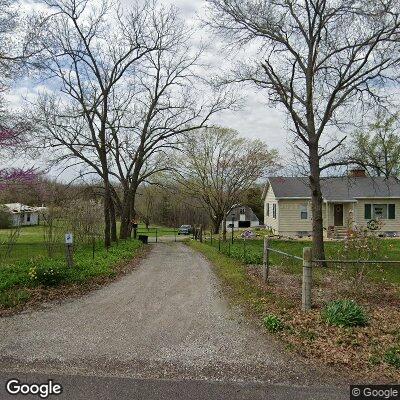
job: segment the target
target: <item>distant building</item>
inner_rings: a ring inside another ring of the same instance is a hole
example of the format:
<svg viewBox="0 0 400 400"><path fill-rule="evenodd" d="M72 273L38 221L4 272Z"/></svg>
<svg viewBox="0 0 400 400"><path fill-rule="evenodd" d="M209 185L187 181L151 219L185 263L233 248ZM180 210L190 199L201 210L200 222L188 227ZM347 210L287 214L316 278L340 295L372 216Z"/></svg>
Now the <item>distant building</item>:
<svg viewBox="0 0 400 400"><path fill-rule="evenodd" d="M47 208L42 206L43 207L33 207L29 206L19 203L11 203L7 204L3 204L10 213L12 218L12 226L25 226L38 225L40 222L42 214L43 215Z"/></svg>
<svg viewBox="0 0 400 400"><path fill-rule="evenodd" d="M247 228L259 226L260 222L258 218L253 211L249 206L241 205L233 205L229 211L226 216L226 225L227 229L232 227L237 228Z"/></svg>

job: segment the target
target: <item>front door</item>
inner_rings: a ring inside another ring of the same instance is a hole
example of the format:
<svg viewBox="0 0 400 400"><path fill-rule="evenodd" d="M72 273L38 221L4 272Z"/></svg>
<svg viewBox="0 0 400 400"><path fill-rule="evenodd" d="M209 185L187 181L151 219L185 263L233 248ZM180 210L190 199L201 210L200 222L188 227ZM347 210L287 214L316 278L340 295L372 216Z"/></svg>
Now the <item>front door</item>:
<svg viewBox="0 0 400 400"><path fill-rule="evenodd" d="M334 226L343 226L343 204L334 204Z"/></svg>

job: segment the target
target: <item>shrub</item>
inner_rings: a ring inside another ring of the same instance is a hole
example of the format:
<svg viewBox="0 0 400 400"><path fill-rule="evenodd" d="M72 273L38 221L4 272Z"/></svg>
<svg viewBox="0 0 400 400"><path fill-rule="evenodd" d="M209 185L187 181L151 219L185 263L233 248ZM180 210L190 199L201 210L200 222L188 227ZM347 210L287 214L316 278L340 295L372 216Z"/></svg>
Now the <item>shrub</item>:
<svg viewBox="0 0 400 400"><path fill-rule="evenodd" d="M384 355L384 360L389 364L393 366L398 369L400 369L400 347L391 347Z"/></svg>
<svg viewBox="0 0 400 400"><path fill-rule="evenodd" d="M28 274L34 279L41 285L50 287L53 286L57 286L66 280L67 272L64 267L55 266L40 266L36 267L34 271L31 269Z"/></svg>
<svg viewBox="0 0 400 400"><path fill-rule="evenodd" d="M0 229L6 229L11 228L12 224L12 221L10 212L3 207L0 207Z"/></svg>
<svg viewBox="0 0 400 400"><path fill-rule="evenodd" d="M337 300L331 302L327 304L322 312L322 317L327 323L331 325L347 327L358 326L365 326L368 322L368 318L363 308L361 307L353 301L349 300Z"/></svg>
<svg viewBox="0 0 400 400"><path fill-rule="evenodd" d="M275 333L284 329L284 325L282 321L275 315L273 314L269 314L263 318L263 322L265 327L271 332Z"/></svg>

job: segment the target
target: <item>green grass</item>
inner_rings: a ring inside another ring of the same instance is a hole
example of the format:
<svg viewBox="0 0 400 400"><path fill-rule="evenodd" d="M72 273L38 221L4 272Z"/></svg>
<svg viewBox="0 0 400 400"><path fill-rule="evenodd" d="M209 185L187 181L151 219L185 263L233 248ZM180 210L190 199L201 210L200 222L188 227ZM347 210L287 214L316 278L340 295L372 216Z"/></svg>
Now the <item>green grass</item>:
<svg viewBox="0 0 400 400"><path fill-rule="evenodd" d="M248 264L262 264L263 256L263 240L255 239L248 240L240 239L235 239L233 245L229 241L219 243L214 237L212 245L215 249L221 246L221 252L230 257ZM369 264L366 268L368 276L375 281L384 281L395 284L400 284L400 263L398 264L383 264L379 265L373 264ZM311 246L311 241L287 240L270 240L270 247L302 258L303 247ZM297 274L302 274L302 262L270 251L270 264L284 268L286 272ZM382 241L380 254L376 254L375 259L396 260L400 260L400 240L396 239L377 239ZM335 241L330 241L325 243L326 254L327 258L335 259L340 251L343 247L343 242ZM349 270L354 267L350 264L345 264L345 268ZM210 238L205 243L210 244Z"/></svg>
<svg viewBox="0 0 400 400"><path fill-rule="evenodd" d="M11 307L27 300L27 294L26 289L34 288L40 286L55 286L61 284L82 284L90 280L95 277L108 277L116 275L115 265L122 261L132 259L135 253L141 246L141 242L134 240L120 241L118 245L112 246L108 251L99 245L94 258L93 258L91 246L82 247L74 253L74 265L71 269L67 267L64 255L52 259L47 257L33 257L28 260L20 260L12 264L6 265L0 268L0 304L4 307ZM49 279L49 274L56 277L53 279Z"/></svg>

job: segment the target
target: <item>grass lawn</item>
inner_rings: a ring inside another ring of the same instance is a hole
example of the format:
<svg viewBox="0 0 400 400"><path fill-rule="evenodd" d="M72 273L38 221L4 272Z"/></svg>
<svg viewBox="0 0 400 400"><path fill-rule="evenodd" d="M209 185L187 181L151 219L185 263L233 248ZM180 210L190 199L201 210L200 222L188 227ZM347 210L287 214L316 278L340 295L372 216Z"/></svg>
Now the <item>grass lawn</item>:
<svg viewBox="0 0 400 400"><path fill-rule="evenodd" d="M57 231L57 241L53 246L50 254L46 245L44 237L44 226L25 226L20 229L18 237L15 243L10 247L7 245L8 239L13 230L9 229L0 229L0 266L21 261L26 261L38 257L47 257L51 255L52 258L63 257L65 253L64 236L66 228L61 226ZM138 234L144 234L151 237L160 236L174 236L174 228L170 228L161 226L153 225L147 230L144 224L139 224ZM98 242L95 245L95 252L102 248L102 243ZM74 246L78 249L81 245L78 240L75 240ZM118 221L117 229L118 233L120 224Z"/></svg>
<svg viewBox="0 0 400 400"><path fill-rule="evenodd" d="M400 314L398 293L392 285L370 282L359 286L337 274L333 273L331 268L325 269L325 275L318 280L314 276L313 289L313 309L305 313L301 311L301 278L298 273L300 267L294 266L284 267L284 261L274 259L269 281L267 285L262 284L260 267L242 262L243 247L233 248L230 258L212 245L191 241L187 244L204 254L213 264L217 273L227 289L232 301L241 304L255 316L272 334L276 335L285 343L288 350L296 352L308 358L314 363L329 365L353 381L365 381L377 383L398 382L400 375ZM351 299L362 308L367 316L367 324L363 326L334 326L325 321L323 316L326 305L335 300ZM302 247L310 242L278 242L273 242L274 247L300 255ZM261 241L253 241L252 248L255 258L259 257ZM395 258L398 251L397 246L391 255ZM335 252L334 243L328 245L334 247L328 251Z"/></svg>
<svg viewBox="0 0 400 400"><path fill-rule="evenodd" d="M212 245L216 248L221 247L222 253L247 264L262 264L263 256L263 240L253 239L247 240L235 238L233 246L229 241L219 243L214 237ZM371 279L378 281L389 282L400 286L400 263L398 264L368 264L365 268L366 272ZM380 241L380 252L374 256L374 259L387 260L400 260L400 239L376 239ZM303 248L311 245L311 241L287 240L270 240L271 247L300 257L302 256ZM270 261L271 265L280 266L287 272L300 275L302 272L302 262L270 251ZM344 242L338 241L328 241L325 245L327 259L333 259L338 258L338 252L343 249ZM349 271L355 267L350 264L345 264L342 268L346 268ZM205 241L205 243L211 244L209 236Z"/></svg>

